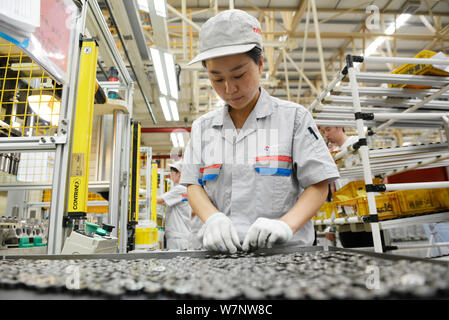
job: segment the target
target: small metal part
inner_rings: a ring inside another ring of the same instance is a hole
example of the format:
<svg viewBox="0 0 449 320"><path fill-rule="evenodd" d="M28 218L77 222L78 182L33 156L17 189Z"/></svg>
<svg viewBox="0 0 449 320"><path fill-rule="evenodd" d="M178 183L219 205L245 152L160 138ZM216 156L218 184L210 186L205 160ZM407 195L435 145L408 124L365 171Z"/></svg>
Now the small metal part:
<svg viewBox="0 0 449 320"><path fill-rule="evenodd" d="M155 296L162 291L162 287L159 283L150 281L146 281L148 282L143 283L144 288L143 289L145 293L151 296Z"/></svg>

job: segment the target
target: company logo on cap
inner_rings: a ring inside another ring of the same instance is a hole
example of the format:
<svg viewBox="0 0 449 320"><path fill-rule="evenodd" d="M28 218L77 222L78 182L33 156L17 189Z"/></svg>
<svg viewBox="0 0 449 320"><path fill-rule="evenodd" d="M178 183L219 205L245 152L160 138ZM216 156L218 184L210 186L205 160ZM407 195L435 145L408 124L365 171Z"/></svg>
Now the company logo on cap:
<svg viewBox="0 0 449 320"><path fill-rule="evenodd" d="M253 31L261 35L262 35L262 30L256 27L253 27Z"/></svg>

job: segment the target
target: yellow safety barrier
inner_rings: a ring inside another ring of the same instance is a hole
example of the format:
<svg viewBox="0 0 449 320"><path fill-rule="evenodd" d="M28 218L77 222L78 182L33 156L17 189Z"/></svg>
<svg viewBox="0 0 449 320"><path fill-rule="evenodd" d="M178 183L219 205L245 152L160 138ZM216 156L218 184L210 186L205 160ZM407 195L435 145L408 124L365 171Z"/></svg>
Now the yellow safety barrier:
<svg viewBox="0 0 449 320"><path fill-rule="evenodd" d="M138 222L139 204L139 198L140 176L140 148L141 130L140 123L133 121L131 131L132 129L132 135L131 158L130 193L129 219L129 222Z"/></svg>
<svg viewBox="0 0 449 320"><path fill-rule="evenodd" d="M92 131L92 123L96 85L96 72L98 49L96 42L92 39L87 39L82 42L79 74L73 135L73 139L71 159L70 179L68 203L68 210L69 216L74 215L87 213L88 191L89 161Z"/></svg>
<svg viewBox="0 0 449 320"><path fill-rule="evenodd" d="M151 220L155 221L157 223L157 172L157 167L158 169L157 163L152 163L151 166L152 166L151 183Z"/></svg>

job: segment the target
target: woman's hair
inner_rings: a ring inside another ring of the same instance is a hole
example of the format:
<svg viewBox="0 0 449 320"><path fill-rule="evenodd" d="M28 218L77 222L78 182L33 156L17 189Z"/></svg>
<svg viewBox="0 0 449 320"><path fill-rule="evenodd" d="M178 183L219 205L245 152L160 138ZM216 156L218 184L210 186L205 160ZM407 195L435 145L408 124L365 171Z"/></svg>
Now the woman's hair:
<svg viewBox="0 0 449 320"><path fill-rule="evenodd" d="M254 48L247 52L244 53L249 56L256 64L259 64L262 54L262 49L258 48L260 47L255 46ZM202 60L202 64L205 69L206 67L206 60Z"/></svg>
<svg viewBox="0 0 449 320"><path fill-rule="evenodd" d="M170 166L170 170L174 172L174 173L178 173L180 171L175 168L171 167Z"/></svg>

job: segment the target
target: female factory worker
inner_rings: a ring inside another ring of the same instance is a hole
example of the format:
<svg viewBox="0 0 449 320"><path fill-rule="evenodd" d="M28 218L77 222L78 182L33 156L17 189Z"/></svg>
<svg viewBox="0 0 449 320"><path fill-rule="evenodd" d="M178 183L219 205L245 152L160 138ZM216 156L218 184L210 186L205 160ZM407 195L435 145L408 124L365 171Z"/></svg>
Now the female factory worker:
<svg viewBox="0 0 449 320"><path fill-rule="evenodd" d="M192 123L191 138L184 156L183 170L180 183L187 186L189 203L205 224L199 234L206 249L233 253L240 249L247 250L287 243L291 244L310 245L314 242L314 230L311 218L325 200L328 192L328 181L339 177L338 171L325 144L310 114L302 106L272 97L260 86L259 81L263 67L261 27L257 19L240 10L226 10L208 20L202 27L200 33L200 52L190 63L202 61L207 70L212 85L216 92L225 102L225 106L202 116Z"/></svg>

